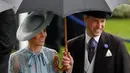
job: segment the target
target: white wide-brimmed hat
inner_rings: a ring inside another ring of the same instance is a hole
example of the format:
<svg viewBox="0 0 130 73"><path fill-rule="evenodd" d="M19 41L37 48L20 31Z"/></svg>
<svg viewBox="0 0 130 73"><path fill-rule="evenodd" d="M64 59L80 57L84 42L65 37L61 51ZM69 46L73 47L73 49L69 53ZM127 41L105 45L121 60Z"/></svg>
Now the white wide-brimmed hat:
<svg viewBox="0 0 130 73"><path fill-rule="evenodd" d="M45 12L33 12L31 13L27 16L19 27L17 31L17 34L16 35L18 40L23 41L28 40L34 37L44 29L48 26L46 25L49 25L54 16L55 15L51 12L47 12L43 11Z"/></svg>

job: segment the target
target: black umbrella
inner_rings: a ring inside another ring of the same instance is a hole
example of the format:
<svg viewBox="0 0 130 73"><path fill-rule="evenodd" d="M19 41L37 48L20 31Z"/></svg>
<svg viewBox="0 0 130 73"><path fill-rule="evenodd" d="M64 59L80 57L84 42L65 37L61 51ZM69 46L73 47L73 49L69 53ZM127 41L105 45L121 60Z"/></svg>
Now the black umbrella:
<svg viewBox="0 0 130 73"><path fill-rule="evenodd" d="M0 12L2 12L6 10L14 8L12 7L14 6L2 0L0 0Z"/></svg>
<svg viewBox="0 0 130 73"><path fill-rule="evenodd" d="M97 10L111 12L115 9L115 7L121 4L124 4L128 3L128 0L3 0L5 1L13 5L14 5L15 9L14 7L15 12L20 13L25 12L40 11L44 10L45 11L51 11L56 14L63 17L76 13L86 11L93 10Z"/></svg>

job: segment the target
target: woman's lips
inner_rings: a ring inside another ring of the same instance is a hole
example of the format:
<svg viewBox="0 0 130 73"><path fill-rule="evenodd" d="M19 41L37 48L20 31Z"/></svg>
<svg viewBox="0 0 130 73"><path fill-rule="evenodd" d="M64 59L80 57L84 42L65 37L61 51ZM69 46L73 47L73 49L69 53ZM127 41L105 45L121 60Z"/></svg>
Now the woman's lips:
<svg viewBox="0 0 130 73"><path fill-rule="evenodd" d="M44 42L44 40L39 40L42 42Z"/></svg>

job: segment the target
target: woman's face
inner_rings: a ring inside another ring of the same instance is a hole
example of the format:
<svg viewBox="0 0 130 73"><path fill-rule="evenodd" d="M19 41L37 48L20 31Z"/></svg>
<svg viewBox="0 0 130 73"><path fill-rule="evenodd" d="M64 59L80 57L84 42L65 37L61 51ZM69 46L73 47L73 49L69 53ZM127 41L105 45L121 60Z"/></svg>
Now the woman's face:
<svg viewBox="0 0 130 73"><path fill-rule="evenodd" d="M46 29L44 29L44 30L31 39L31 40L33 44L33 45L38 46L43 46L45 44L45 40L47 36Z"/></svg>

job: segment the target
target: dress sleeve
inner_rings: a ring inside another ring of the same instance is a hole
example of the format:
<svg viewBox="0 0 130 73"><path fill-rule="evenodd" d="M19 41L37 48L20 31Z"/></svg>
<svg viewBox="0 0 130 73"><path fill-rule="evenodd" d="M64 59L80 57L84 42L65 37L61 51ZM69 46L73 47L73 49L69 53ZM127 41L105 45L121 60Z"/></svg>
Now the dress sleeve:
<svg viewBox="0 0 130 73"><path fill-rule="evenodd" d="M49 68L49 73L59 73L59 72L55 67L53 61L54 61L54 57L59 55L57 53L55 50L51 49L46 49L49 51L46 51L46 56L48 57L49 63L48 68L49 66L48 70ZM58 63L59 65L59 61L58 59Z"/></svg>
<svg viewBox="0 0 130 73"><path fill-rule="evenodd" d="M57 53L55 50L52 52L52 59L54 62L54 57L59 55ZM55 67L53 62L52 61L52 66L55 72L55 73L59 73L59 72ZM59 58L57 63L58 65L59 63Z"/></svg>
<svg viewBox="0 0 130 73"><path fill-rule="evenodd" d="M8 73L20 73L20 67L19 60L17 56L14 55L16 54L11 54L9 60L8 69Z"/></svg>

